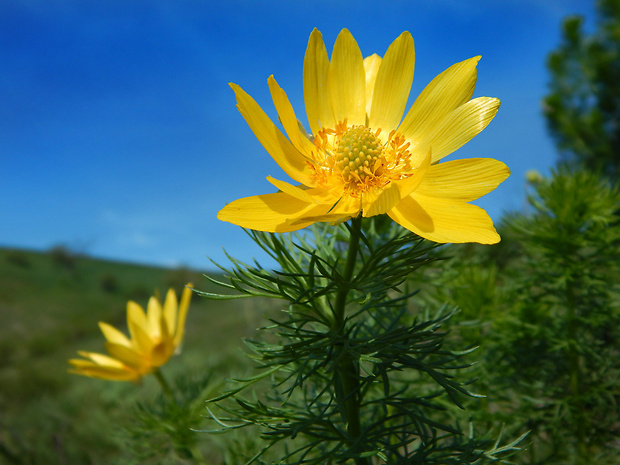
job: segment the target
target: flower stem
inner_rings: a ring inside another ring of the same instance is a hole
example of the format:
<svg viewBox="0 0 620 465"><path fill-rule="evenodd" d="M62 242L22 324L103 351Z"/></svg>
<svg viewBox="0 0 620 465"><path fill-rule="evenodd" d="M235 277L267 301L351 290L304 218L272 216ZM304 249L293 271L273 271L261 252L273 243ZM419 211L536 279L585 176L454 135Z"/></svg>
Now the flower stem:
<svg viewBox="0 0 620 465"><path fill-rule="evenodd" d="M169 384L159 369L160 368L156 368L153 370L153 374L159 383L166 398L170 399L174 399L174 396L171 388Z"/></svg>
<svg viewBox="0 0 620 465"><path fill-rule="evenodd" d="M352 279L359 248L359 240L361 236L361 227L362 219L361 216L351 220L350 236L343 276L344 283L337 295L334 311L336 328L339 329L343 326L347 297L351 286L350 285Z"/></svg>
<svg viewBox="0 0 620 465"><path fill-rule="evenodd" d="M347 344L343 342L342 346L343 352L335 371L335 379L340 381L341 389L335 389L336 395L339 399L339 404L344 406L344 410L341 414L346 422L349 436L355 442L361 434L359 379L359 363L357 357L348 352ZM334 308L335 324L334 328L344 339L347 334L345 330L345 313L347 299L353 277L356 260L358 255L362 221L361 216L351 220L350 236L343 275L343 284L337 295ZM368 458L357 458L355 461L356 465L368 465Z"/></svg>
<svg viewBox="0 0 620 465"><path fill-rule="evenodd" d="M163 375L159 368L155 368L152 373L155 377L159 383L165 396L168 401L176 404L176 400L173 392L168 382ZM206 465L206 462L202 453L198 446L193 442L186 446L196 464L201 465Z"/></svg>

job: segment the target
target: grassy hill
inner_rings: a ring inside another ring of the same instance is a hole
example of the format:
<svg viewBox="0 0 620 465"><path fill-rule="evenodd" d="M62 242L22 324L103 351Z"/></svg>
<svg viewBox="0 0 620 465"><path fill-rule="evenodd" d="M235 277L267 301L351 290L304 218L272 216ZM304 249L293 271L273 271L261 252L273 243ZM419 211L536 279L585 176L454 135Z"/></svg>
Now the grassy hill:
<svg viewBox="0 0 620 465"><path fill-rule="evenodd" d="M197 289L214 291L214 286L200 273L185 269L168 269L98 260L74 254L69 250L59 247L44 253L0 248L0 462L25 464L132 463L126 455L116 430L129 416L128 407L137 399L154 395L158 388L148 376L142 385L102 381L69 374L67 360L76 356L77 349L104 352L103 341L97 322L105 321L126 332L126 302L133 299L144 307L156 287L163 293L171 286L179 293L185 283L192 281ZM194 296L189 311L183 353L174 359L163 369L166 375L186 374L200 376L216 373L225 377L244 368L247 364L239 341L265 322L262 315L279 304L267 301L243 300L216 302Z"/></svg>

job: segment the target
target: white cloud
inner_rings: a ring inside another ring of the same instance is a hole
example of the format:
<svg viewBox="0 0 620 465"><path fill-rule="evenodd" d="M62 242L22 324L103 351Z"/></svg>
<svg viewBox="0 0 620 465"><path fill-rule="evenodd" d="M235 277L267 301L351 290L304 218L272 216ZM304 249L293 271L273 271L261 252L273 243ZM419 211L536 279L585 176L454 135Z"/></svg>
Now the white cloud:
<svg viewBox="0 0 620 465"><path fill-rule="evenodd" d="M116 235L116 240L121 246L125 247L148 248L155 247L159 242L156 238L145 233L138 231L128 231L122 232Z"/></svg>

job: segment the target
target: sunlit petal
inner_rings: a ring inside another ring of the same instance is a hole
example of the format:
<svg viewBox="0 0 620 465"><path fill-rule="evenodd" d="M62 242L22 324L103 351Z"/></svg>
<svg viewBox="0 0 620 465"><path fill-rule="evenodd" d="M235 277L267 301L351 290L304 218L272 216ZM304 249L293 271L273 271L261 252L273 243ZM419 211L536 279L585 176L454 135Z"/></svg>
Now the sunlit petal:
<svg viewBox="0 0 620 465"><path fill-rule="evenodd" d="M362 55L356 41L347 29L343 29L337 37L332 54L327 80L330 98L334 115L336 122L347 120L351 125L365 124L366 109L365 98L366 93L364 64Z"/></svg>
<svg viewBox="0 0 620 465"><path fill-rule="evenodd" d="M276 162L290 177L303 184L308 185L312 181L309 176L307 160L278 129L255 101L237 85L231 83L230 86L235 92L237 100L237 107L244 118L259 141Z"/></svg>
<svg viewBox="0 0 620 465"><path fill-rule="evenodd" d="M365 58L363 62L364 63L366 87L366 110L367 118L369 114L370 114L377 75L382 62L382 58L378 54L374 54Z"/></svg>
<svg viewBox="0 0 620 465"><path fill-rule="evenodd" d="M315 205L298 199L284 192L260 195L235 200L218 212L218 219L232 223L246 228L272 232L288 232L297 230L306 226L291 225L289 221L298 219L311 210Z"/></svg>
<svg viewBox="0 0 620 465"><path fill-rule="evenodd" d="M315 199L309 194L307 190L294 186L284 181L278 180L268 175L267 180L281 191L303 202L310 204L317 203Z"/></svg>
<svg viewBox="0 0 620 465"><path fill-rule="evenodd" d="M414 42L410 33L404 32L390 45L381 63L377 76L373 94L373 101L369 117L369 126L373 128L381 128L387 131L397 128L402 118L408 98L413 80L415 60Z"/></svg>
<svg viewBox="0 0 620 465"><path fill-rule="evenodd" d="M448 199L442 199L424 196L415 193L404 199L388 213L391 218L402 226L429 240L440 243L456 243L475 242L483 244L493 244L499 242L500 238L493 226L491 219L484 210L474 205Z"/></svg>
<svg viewBox="0 0 620 465"><path fill-rule="evenodd" d="M289 220L290 225L298 226L303 224L307 225L315 222L338 222L345 221L353 217L357 217L361 209L361 203L360 199L353 198L349 196L344 196L329 206L325 205L318 206L310 210L303 215L296 219Z"/></svg>
<svg viewBox="0 0 620 465"><path fill-rule="evenodd" d="M327 76L330 65L327 51L320 32L315 28L310 37L304 60L303 75L303 80L304 98L307 116L311 131L315 134L318 133L321 127L334 127L335 122L327 85Z"/></svg>
<svg viewBox="0 0 620 465"><path fill-rule="evenodd" d="M500 105L499 99L486 97L481 97L469 101L451 112L442 122L429 137L420 144L418 148L423 151L431 147L433 154L433 162L436 162L458 149L478 134L491 122L498 110Z"/></svg>
<svg viewBox="0 0 620 465"><path fill-rule="evenodd" d="M369 217L386 213L401 200L400 194L397 183L393 182L384 187L378 187L365 192L362 196L362 201L363 217Z"/></svg>
<svg viewBox="0 0 620 465"><path fill-rule="evenodd" d="M426 196L458 200L466 202L474 200L492 191L509 176L510 171L504 163L493 159L478 158L457 160L432 165L416 191L416 194L422 194Z"/></svg>
<svg viewBox="0 0 620 465"><path fill-rule="evenodd" d="M269 77L268 82L272 98L282 124L288 137L295 148L306 157L310 158L315 148L314 144L301 132L299 122L284 90L280 88L273 76Z"/></svg>
<svg viewBox="0 0 620 465"><path fill-rule="evenodd" d="M481 56L477 56L453 65L432 80L417 98L401 124L399 131L408 139L418 142L432 132L434 127L438 125L449 113L470 99L473 94L477 78L476 66Z"/></svg>

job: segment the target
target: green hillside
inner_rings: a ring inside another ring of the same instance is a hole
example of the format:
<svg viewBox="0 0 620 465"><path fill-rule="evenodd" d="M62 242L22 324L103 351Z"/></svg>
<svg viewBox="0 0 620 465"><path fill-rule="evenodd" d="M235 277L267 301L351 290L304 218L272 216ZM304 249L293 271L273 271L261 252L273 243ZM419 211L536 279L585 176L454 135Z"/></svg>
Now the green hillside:
<svg viewBox="0 0 620 465"><path fill-rule="evenodd" d="M200 273L184 269L168 269L105 261L78 255L65 248L58 247L44 253L0 248L0 463L38 464L115 463L133 463L125 457L118 426L128 419L135 399L152 397L159 391L153 379L147 377L142 385L101 381L68 373L68 359L76 356L77 349L104 352L103 340L96 322L105 321L126 332L126 302L133 299L144 307L156 288L163 293L172 286L179 294L184 284L191 280L199 290L213 290L213 286ZM263 315L266 308L276 308L276 304L244 300L217 302L194 296L189 311L183 352L162 369L171 378L182 375L203 377L215 372L227 376L233 370L243 370L244 358L239 340L264 323Z"/></svg>

